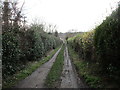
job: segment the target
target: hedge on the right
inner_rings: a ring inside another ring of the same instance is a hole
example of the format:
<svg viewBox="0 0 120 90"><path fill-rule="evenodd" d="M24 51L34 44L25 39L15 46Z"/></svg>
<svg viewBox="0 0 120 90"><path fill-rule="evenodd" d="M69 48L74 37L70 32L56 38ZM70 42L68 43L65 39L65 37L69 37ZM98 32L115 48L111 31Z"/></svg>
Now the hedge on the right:
<svg viewBox="0 0 120 90"><path fill-rule="evenodd" d="M120 4L119 6L116 10L112 12L112 14L108 17L98 26L92 31L90 32L86 32L73 37L67 39L67 41L68 45L72 47L78 54L80 59L89 63L93 63L97 65L98 67L97 71L94 71L103 77L107 80L112 80L116 82L116 83L120 83L120 50Z"/></svg>
<svg viewBox="0 0 120 90"><path fill-rule="evenodd" d="M94 39L94 46L95 44L96 52L98 57L97 58L100 64L103 74L107 74L110 78L114 78L114 79L118 80L120 75L120 5L110 16L105 19L107 20L104 20L102 24L98 26L95 30Z"/></svg>

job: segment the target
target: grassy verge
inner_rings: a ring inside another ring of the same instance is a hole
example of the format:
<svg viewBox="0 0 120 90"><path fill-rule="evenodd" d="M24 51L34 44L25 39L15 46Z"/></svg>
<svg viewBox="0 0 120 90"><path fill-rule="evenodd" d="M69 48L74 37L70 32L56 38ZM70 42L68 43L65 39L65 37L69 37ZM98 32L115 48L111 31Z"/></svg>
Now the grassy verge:
<svg viewBox="0 0 120 90"><path fill-rule="evenodd" d="M46 57L43 57L42 60L39 61L29 62L24 69L17 73L12 76L11 76L7 78L5 78L7 79L3 81L3 86L1 87L5 88L9 88L16 84L17 82L25 78L31 74L33 73L31 72L33 72L39 67L46 62L51 59L53 55L57 52L60 47L57 48L53 51L52 51L50 55Z"/></svg>
<svg viewBox="0 0 120 90"><path fill-rule="evenodd" d="M64 60L64 50L65 46L63 44L63 46L56 59L56 60L53 65L50 71L47 76L45 83L45 85L46 87L51 88L59 87L60 77L62 73Z"/></svg>
<svg viewBox="0 0 120 90"><path fill-rule="evenodd" d="M103 87L103 84L101 82L101 78L96 74L97 70L98 69L96 64L92 63L79 59L79 57L77 53L68 45L69 54L71 59L75 66L76 70L80 77L81 79L81 76L86 83L87 83L89 87L94 88L99 88Z"/></svg>

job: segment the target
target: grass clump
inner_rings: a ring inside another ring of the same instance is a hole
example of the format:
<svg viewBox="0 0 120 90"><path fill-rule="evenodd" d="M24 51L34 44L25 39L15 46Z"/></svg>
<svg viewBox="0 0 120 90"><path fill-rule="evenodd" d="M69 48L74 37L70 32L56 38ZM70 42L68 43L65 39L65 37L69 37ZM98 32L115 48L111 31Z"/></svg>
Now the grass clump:
<svg viewBox="0 0 120 90"><path fill-rule="evenodd" d="M47 76L45 83L45 86L49 88L53 88L58 87L60 79L60 77L62 73L64 60L64 50L65 46L63 44L63 46L56 59L56 60L53 65L50 71Z"/></svg>

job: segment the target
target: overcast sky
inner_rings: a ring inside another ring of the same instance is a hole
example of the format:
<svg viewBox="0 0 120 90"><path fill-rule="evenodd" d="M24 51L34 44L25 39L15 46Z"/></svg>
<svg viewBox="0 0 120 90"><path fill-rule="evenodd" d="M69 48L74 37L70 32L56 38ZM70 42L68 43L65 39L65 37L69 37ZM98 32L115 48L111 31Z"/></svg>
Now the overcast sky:
<svg viewBox="0 0 120 90"><path fill-rule="evenodd" d="M58 31L61 32L66 32L71 29L76 29L78 31L88 31L95 27L97 25L101 23L105 18L107 16L111 13L113 9L114 11L117 6L117 2L120 1L120 0L25 0L25 2L24 9L24 13L25 13L27 17L28 23L31 23L35 18L39 18L39 20L43 21L49 24L57 25ZM22 3L24 0L20 0L18 1Z"/></svg>

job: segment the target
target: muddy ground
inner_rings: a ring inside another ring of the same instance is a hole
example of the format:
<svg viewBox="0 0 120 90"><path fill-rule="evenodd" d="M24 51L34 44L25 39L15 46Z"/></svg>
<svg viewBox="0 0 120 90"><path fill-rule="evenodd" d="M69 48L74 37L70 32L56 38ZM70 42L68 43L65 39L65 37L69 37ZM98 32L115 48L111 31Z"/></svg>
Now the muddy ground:
<svg viewBox="0 0 120 90"><path fill-rule="evenodd" d="M73 64L72 64L68 54L68 50L67 45L64 52L64 63L63 70L61 78L62 82L61 80L61 86L59 87L64 88L84 88L87 86L85 85L84 84L78 76L75 69L74 70Z"/></svg>

